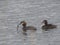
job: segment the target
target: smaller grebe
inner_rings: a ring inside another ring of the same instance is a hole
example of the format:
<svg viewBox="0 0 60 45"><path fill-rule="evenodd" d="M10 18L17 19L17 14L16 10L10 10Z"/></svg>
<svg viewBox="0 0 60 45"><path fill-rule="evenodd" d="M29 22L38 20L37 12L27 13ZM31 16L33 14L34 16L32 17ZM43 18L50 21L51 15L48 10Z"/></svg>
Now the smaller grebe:
<svg viewBox="0 0 60 45"><path fill-rule="evenodd" d="M43 24L42 29L47 31L49 29L53 29L57 27L57 26L52 24L48 24L47 20L43 20L44 26Z"/></svg>
<svg viewBox="0 0 60 45"><path fill-rule="evenodd" d="M34 31L38 30L34 27L32 26L27 26L27 23L25 21L21 21L19 25L16 26L19 27L20 24L22 24L23 28L21 29L25 32L28 30L36 30ZM18 27L17 29L18 31Z"/></svg>

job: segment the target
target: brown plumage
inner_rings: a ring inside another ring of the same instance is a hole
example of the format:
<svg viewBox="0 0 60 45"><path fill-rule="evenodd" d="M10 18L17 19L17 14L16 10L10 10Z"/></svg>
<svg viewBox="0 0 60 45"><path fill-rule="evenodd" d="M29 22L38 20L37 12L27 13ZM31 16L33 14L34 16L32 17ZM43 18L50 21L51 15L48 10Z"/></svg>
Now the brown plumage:
<svg viewBox="0 0 60 45"><path fill-rule="evenodd" d="M47 20L43 20L44 25L42 27L43 30L53 29L57 27L57 26L52 24L48 24Z"/></svg>
<svg viewBox="0 0 60 45"><path fill-rule="evenodd" d="M25 21L21 21L19 25L16 27L20 27L19 26L21 23L23 27L22 28L22 29L25 33L27 30L36 30L34 31L38 30L33 26L27 26L27 23ZM17 29L18 29L19 28L17 28Z"/></svg>

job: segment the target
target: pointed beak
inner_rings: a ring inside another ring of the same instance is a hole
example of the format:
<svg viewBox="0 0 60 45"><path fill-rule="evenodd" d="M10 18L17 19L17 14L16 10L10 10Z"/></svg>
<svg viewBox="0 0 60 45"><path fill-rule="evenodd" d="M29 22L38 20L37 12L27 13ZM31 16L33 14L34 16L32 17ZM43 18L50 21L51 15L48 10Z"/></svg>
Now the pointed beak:
<svg viewBox="0 0 60 45"><path fill-rule="evenodd" d="M23 24L24 23L20 22L19 25Z"/></svg>
<svg viewBox="0 0 60 45"><path fill-rule="evenodd" d="M21 23L20 22L17 26L18 28L20 24L21 26Z"/></svg>
<svg viewBox="0 0 60 45"><path fill-rule="evenodd" d="M17 33L18 31L18 30L20 23L17 25Z"/></svg>

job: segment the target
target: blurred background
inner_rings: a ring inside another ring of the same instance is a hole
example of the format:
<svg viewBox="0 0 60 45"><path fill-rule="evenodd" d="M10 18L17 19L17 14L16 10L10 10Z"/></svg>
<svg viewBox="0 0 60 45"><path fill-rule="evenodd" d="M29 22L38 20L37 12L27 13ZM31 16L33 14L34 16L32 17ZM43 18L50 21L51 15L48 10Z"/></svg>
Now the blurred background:
<svg viewBox="0 0 60 45"><path fill-rule="evenodd" d="M60 0L0 0L0 45L60 45ZM19 30L18 29L19 33L17 33L17 29L16 29L18 24L22 21L25 20L27 23L27 25L31 25L36 27L37 29L37 31L35 31L37 32L27 31L27 36L23 35L22 32L22 25L20 25ZM49 23L56 24L57 25L57 29L55 29L48 31L42 31L41 27L42 23L41 23L44 19L48 20Z"/></svg>

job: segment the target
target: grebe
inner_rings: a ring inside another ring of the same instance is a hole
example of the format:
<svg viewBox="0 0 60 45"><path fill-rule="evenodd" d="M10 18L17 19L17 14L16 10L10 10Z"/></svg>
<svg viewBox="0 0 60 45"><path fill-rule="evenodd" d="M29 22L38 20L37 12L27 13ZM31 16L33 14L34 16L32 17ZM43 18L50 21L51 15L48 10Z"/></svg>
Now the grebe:
<svg viewBox="0 0 60 45"><path fill-rule="evenodd" d="M57 27L57 26L52 24L48 24L48 21L47 20L43 20L44 26L43 24L42 29L47 31L49 29L53 29Z"/></svg>
<svg viewBox="0 0 60 45"><path fill-rule="evenodd" d="M33 26L27 26L27 25L26 21L22 21L16 26L19 27L19 25L23 24L21 25L23 26L22 29L25 33L27 30L36 30L34 31L38 30ZM18 30L18 28L16 29Z"/></svg>

